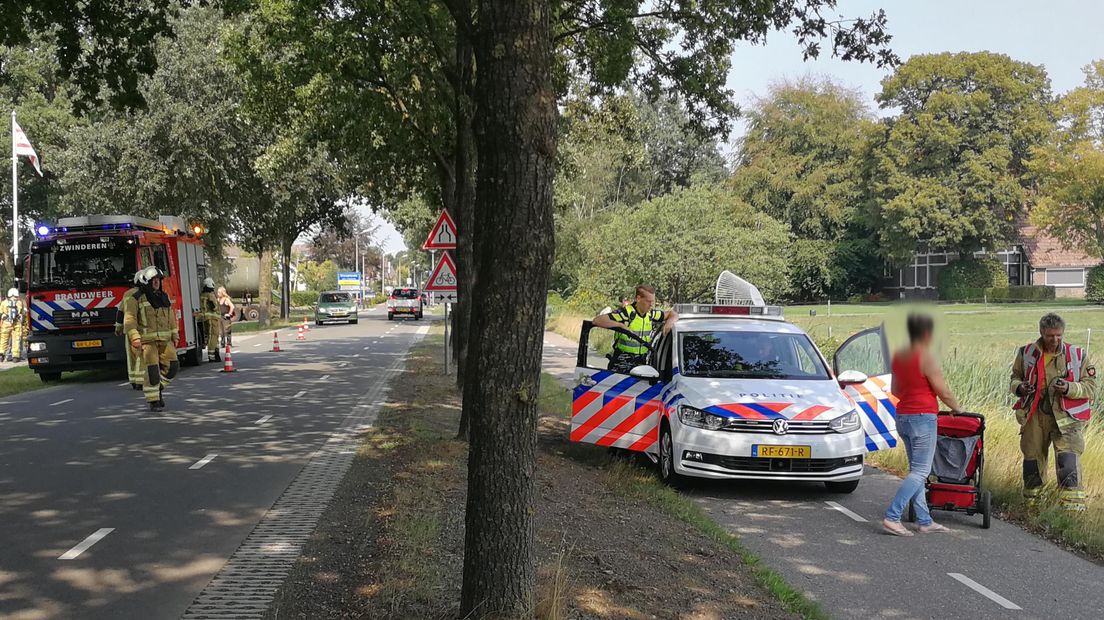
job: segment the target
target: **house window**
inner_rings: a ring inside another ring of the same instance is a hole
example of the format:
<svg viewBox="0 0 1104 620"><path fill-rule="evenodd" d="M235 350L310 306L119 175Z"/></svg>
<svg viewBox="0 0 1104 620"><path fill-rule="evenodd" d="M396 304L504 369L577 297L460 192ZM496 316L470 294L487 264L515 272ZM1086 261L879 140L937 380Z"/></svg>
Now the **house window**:
<svg viewBox="0 0 1104 620"><path fill-rule="evenodd" d="M1085 272L1084 268L1066 268L1062 269L1045 269L1045 284L1050 286L1061 287L1081 287L1085 286Z"/></svg>

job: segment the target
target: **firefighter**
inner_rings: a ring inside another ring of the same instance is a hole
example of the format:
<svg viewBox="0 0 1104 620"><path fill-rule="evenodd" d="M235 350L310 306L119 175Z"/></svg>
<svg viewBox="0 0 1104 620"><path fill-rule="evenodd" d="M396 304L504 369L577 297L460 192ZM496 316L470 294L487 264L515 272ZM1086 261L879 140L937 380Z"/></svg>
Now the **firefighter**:
<svg viewBox="0 0 1104 620"><path fill-rule="evenodd" d="M176 344L178 340L178 326L173 312L171 298L161 289L164 275L159 268L151 266L143 269L135 276L140 288L127 302L124 312L124 328L131 347L140 352L141 364L145 369L142 386L145 398L151 411L159 411L165 408L162 392L177 374L179 367L176 351Z"/></svg>
<svg viewBox="0 0 1104 620"><path fill-rule="evenodd" d="M1070 513L1083 512L1086 506L1086 496L1082 484L1079 460L1085 445L1083 431L1091 415L1090 400L1095 388L1096 369L1084 349L1063 342L1065 323L1056 313L1043 316L1039 324L1041 338L1018 349L1013 365L1010 389L1019 398L1014 406L1017 420L1021 427L1020 447L1023 455L1024 496L1030 506L1039 499L1051 444L1054 448L1061 507Z"/></svg>
<svg viewBox="0 0 1104 620"><path fill-rule="evenodd" d="M663 322L663 332L668 333L679 318L676 312L655 309L655 290L652 286L640 285L635 288L635 302L608 313L601 313L592 320L592 324L596 327L616 330L609 368L614 372L627 373L634 367L646 363L648 349L655 323ZM637 338L630 337L628 333L634 334Z"/></svg>
<svg viewBox="0 0 1104 620"><path fill-rule="evenodd" d="M219 352L219 343L222 317L220 311L219 304L215 292L215 282L209 277L204 280L201 295L201 315L205 322L206 327L207 349L208 362L215 362L222 361Z"/></svg>
<svg viewBox="0 0 1104 620"><path fill-rule="evenodd" d="M8 292L7 298L0 303L0 361L6 360L16 362L20 362L22 351L22 345L23 327L26 316L25 307L16 288L11 288ZM10 356L8 353L9 341L11 346Z"/></svg>
<svg viewBox="0 0 1104 620"><path fill-rule="evenodd" d="M127 342L124 346L126 354L128 379L133 390L141 390L145 371L141 363L141 356ZM124 336L124 312L128 299L132 298L139 290L137 273L133 279L135 286L124 292L116 309L115 335Z"/></svg>

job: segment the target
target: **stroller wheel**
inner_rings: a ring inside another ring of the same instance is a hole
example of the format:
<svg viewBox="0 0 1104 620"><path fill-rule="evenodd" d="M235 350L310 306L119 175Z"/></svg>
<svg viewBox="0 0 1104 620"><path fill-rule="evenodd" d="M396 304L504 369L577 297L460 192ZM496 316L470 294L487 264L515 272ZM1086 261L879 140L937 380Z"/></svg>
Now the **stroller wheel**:
<svg viewBox="0 0 1104 620"><path fill-rule="evenodd" d="M991 492L987 490L983 490L980 500L981 504L981 510L983 517L983 521L982 525L983 529L989 529L991 525Z"/></svg>

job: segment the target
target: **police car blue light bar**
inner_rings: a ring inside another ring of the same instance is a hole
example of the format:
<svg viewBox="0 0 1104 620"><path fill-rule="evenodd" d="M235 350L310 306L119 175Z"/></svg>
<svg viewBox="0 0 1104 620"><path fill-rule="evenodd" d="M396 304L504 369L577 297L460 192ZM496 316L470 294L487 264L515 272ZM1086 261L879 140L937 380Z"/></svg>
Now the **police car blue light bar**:
<svg viewBox="0 0 1104 620"><path fill-rule="evenodd" d="M681 316L742 316L772 318L781 318L783 314L782 306L756 305L706 304L676 304L674 310Z"/></svg>

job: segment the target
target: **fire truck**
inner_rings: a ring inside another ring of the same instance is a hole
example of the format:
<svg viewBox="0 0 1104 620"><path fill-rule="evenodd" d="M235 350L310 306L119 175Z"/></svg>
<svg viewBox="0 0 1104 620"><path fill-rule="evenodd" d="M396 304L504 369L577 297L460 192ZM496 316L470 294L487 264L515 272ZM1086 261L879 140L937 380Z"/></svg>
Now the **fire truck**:
<svg viewBox="0 0 1104 620"><path fill-rule="evenodd" d="M103 215L59 219L56 225L38 224L27 261L26 276L20 287L26 289L29 314L28 364L44 382L59 379L62 372L104 367L125 368L125 338L114 334L116 311L126 290L133 287L133 276L141 267L157 266L166 274L162 289L171 297L179 328L178 354L185 365L198 365L203 359L205 331L199 318L201 284L206 276L207 264L201 226L189 226L178 216L161 216L156 220L131 216Z"/></svg>

